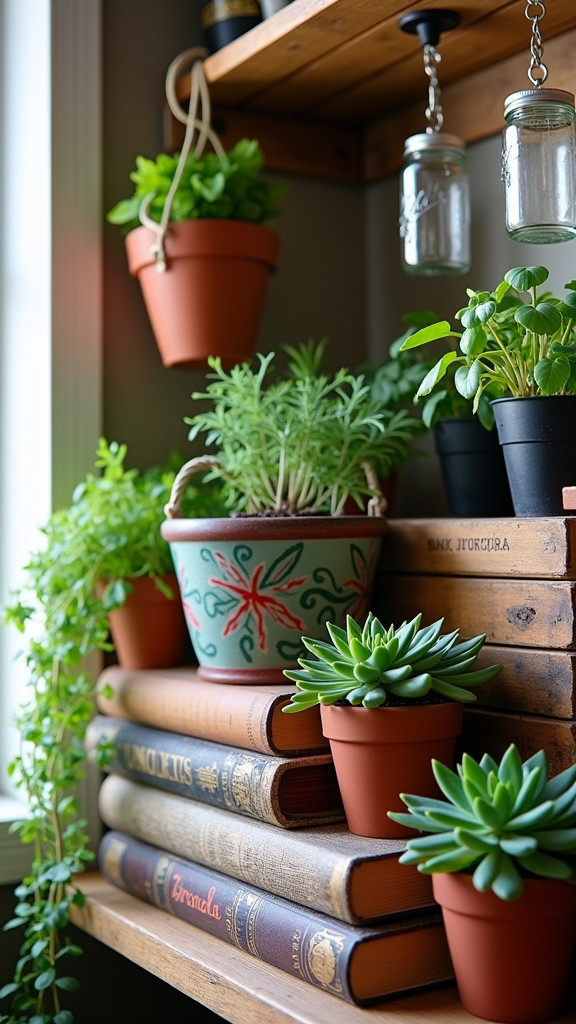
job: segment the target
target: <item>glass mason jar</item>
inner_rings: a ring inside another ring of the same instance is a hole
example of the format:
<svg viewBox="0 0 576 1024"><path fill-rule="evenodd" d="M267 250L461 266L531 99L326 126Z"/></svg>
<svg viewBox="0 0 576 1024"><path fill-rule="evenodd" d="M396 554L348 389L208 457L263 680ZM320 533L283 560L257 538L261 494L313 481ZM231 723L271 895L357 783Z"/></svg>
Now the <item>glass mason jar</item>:
<svg viewBox="0 0 576 1024"><path fill-rule="evenodd" d="M402 267L408 274L446 276L466 273L470 268L470 194L464 143L462 139L452 134L437 132L416 134L405 141L404 160L401 176L400 207L400 235L402 242Z"/></svg>
<svg viewBox="0 0 576 1024"><path fill-rule="evenodd" d="M552 243L570 240L576 237L576 114L574 96L562 90L539 88L512 93L505 101L504 114L506 124L502 139L502 178L504 189L507 232L514 241L532 243Z"/></svg>

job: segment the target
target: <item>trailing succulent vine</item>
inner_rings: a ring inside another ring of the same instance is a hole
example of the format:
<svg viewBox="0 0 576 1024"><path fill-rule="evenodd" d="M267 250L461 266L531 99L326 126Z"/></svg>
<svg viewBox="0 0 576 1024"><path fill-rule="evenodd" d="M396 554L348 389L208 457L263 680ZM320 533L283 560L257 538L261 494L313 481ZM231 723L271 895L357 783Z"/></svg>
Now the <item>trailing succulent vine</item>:
<svg viewBox="0 0 576 1024"><path fill-rule="evenodd" d="M23 937L12 980L0 988L0 1003L9 1003L9 1012L0 1015L0 1024L72 1024L73 1013L62 1006L62 997L79 987L68 966L82 951L65 933L72 907L84 903L77 879L92 860L85 820L80 816L77 789L86 773L85 730L94 712L95 681L85 659L95 651L111 652L107 611L122 604L131 589L129 577L147 574L154 577L173 570L168 545L161 539L159 528L180 458L143 473L125 468L126 446L100 440L97 455L98 476L91 474L77 487L70 507L55 511L42 529L45 545L29 557L24 583L5 612L5 620L26 635L25 657L30 698L17 714L16 723L21 739L21 749L8 771L28 808L28 818L14 825L23 843L32 848L32 867L15 890L17 900L13 918L4 925L5 930L22 929ZM217 497L200 497L190 488L189 502L216 506ZM101 602L96 595L95 583L100 576L111 579Z"/></svg>
<svg viewBox="0 0 576 1024"><path fill-rule="evenodd" d="M502 900L514 900L522 894L526 877L548 877L576 883L576 765L572 765L552 778L548 778L548 759L543 749L522 762L515 744L511 744L499 763L486 753L479 762L465 752L456 772L436 760L432 762L435 778L445 799L400 794L409 812L387 812L394 821L428 834L409 839L400 862L417 866L423 873L446 872L471 872L475 888L482 893L490 889Z"/></svg>
<svg viewBox="0 0 576 1024"><path fill-rule="evenodd" d="M494 678L501 668L498 664L473 671L473 667L486 638L484 634L458 642L459 629L442 635L443 618L426 627L420 627L421 614L397 628L387 627L370 611L363 627L348 615L346 630L332 623L325 624L332 643L305 637L301 641L316 660L299 659L300 669L283 671L286 677L296 682L299 689L284 708L284 712L296 712L318 704L329 705L341 700L368 708L382 707L391 697L420 701L432 692L443 698L465 702L476 701L476 696L470 689Z"/></svg>

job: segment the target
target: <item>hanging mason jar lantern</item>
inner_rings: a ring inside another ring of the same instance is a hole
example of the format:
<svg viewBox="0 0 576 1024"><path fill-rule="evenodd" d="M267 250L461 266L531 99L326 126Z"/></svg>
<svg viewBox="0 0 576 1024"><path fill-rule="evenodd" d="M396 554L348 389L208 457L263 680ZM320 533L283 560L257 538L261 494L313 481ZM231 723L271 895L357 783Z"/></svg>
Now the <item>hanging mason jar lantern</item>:
<svg viewBox="0 0 576 1024"><path fill-rule="evenodd" d="M504 185L506 230L514 241L545 244L571 240L576 237L576 111L574 94L562 90L542 88L549 72L542 59L543 51L539 22L546 12L543 0L528 0L524 16L532 21L531 60L528 76L535 88L513 93L506 98L504 108L505 126L502 139L502 180Z"/></svg>
<svg viewBox="0 0 576 1024"><path fill-rule="evenodd" d="M442 58L436 48L441 31L455 27L460 19L456 12L434 9L406 14L398 21L401 30L418 34L423 46L424 69L429 79L426 131L406 138L400 182L400 234L402 245L402 267L409 274L425 276L448 276L466 273L470 268L470 195L464 142L460 137L442 131L443 117L436 66Z"/></svg>

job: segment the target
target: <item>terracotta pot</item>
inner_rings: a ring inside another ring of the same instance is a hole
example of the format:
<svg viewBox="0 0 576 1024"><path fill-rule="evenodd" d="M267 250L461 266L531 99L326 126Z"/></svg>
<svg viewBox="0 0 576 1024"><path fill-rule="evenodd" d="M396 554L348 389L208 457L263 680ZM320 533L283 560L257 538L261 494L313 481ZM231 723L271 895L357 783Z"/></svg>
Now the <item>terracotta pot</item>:
<svg viewBox="0 0 576 1024"><path fill-rule="evenodd" d="M434 897L441 906L461 1002L469 1012L485 1019L512 1024L534 1024L552 1019L560 1013L566 996L572 957L576 941L576 886L566 882L549 879L526 879L523 894L515 901L503 901L491 892L479 893L473 886L471 876L464 874L434 874L432 878Z"/></svg>
<svg viewBox="0 0 576 1024"><path fill-rule="evenodd" d="M158 589L151 578L146 576L130 579L133 589L123 606L109 613L109 627L119 663L123 668L138 669L172 667L185 663L188 644L187 628L179 595L177 579L174 573L162 577L173 593L173 598L167 598ZM97 593L100 598L108 581L103 579L97 583Z"/></svg>
<svg viewBox="0 0 576 1024"><path fill-rule="evenodd" d="M206 219L170 223L165 240L166 270L160 273L150 250L156 240L155 234L146 227L136 228L127 235L125 241L130 273L138 279L164 366L185 369L203 368L209 355L219 355L225 367L251 359L254 351L270 273L276 268L280 236L265 226L241 221Z"/></svg>
<svg viewBox="0 0 576 1024"><path fill-rule="evenodd" d="M163 522L160 533L170 545L192 643L199 663L199 674L203 679L241 684L285 682L284 669L298 667L297 659L307 654L300 637L323 634L326 620L344 626L348 612L356 619L364 617L368 611L380 547L389 522L385 517L360 516L252 517L201 519L169 519Z"/></svg>
<svg viewBox="0 0 576 1024"><path fill-rule="evenodd" d="M387 811L406 811L405 806L398 795L402 792L426 796L440 794L430 766L433 757L453 768L457 739L462 729L463 707L458 701L435 704L387 707L372 709L342 705L321 706L322 730L329 741L348 826L352 833L378 838L404 838L415 835L413 831L387 818Z"/></svg>

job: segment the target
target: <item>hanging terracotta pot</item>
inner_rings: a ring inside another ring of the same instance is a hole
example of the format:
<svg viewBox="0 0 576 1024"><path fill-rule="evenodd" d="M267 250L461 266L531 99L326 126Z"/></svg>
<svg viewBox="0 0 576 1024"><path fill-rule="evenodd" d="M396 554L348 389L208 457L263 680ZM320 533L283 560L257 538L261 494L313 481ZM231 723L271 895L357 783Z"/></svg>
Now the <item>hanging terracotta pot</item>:
<svg viewBox="0 0 576 1024"><path fill-rule="evenodd" d="M388 818L387 811L404 811L404 805L399 796L401 792L426 796L440 794L431 769L432 757L453 768L457 739L462 729L463 709L461 702L382 707L370 709L348 705L325 705L320 708L323 733L329 741L349 830L355 834L379 838L408 838L413 832Z"/></svg>
<svg viewBox="0 0 576 1024"><path fill-rule="evenodd" d="M199 664L199 676L210 681L245 684L285 682L284 669L298 668L297 659L306 654L301 636L314 636L327 619L344 627L347 614L363 618L369 607L378 556L388 522L384 516L296 516L195 519L174 518L162 522L161 535L170 545L191 639Z"/></svg>
<svg viewBox="0 0 576 1024"><path fill-rule="evenodd" d="M471 876L463 873L439 873L432 875L434 897L441 907L460 998L466 1010L484 1019L511 1024L533 1024L551 1020L560 1013L566 996L571 963L576 940L576 885L554 879L525 879L523 892L517 900L503 901L491 891L480 893L474 888Z"/></svg>
<svg viewBox="0 0 576 1024"><path fill-rule="evenodd" d="M135 669L174 667L185 663L188 644L187 630L175 574L168 574L161 577L172 592L172 598L166 597L156 586L152 578L146 576L129 579L133 590L121 607L109 612L109 627L119 664L124 668ZM97 584L97 593L100 599L109 580L100 580Z"/></svg>
<svg viewBox="0 0 576 1024"><path fill-rule="evenodd" d="M209 355L219 355L225 367L251 359L254 352L270 274L277 266L279 238L276 232L259 224L232 220L205 219L170 222L164 240L166 270L159 270L153 250L158 236L147 227L137 227L126 236L125 242L130 273L139 280L148 314L164 366L185 369L204 368Z"/></svg>

